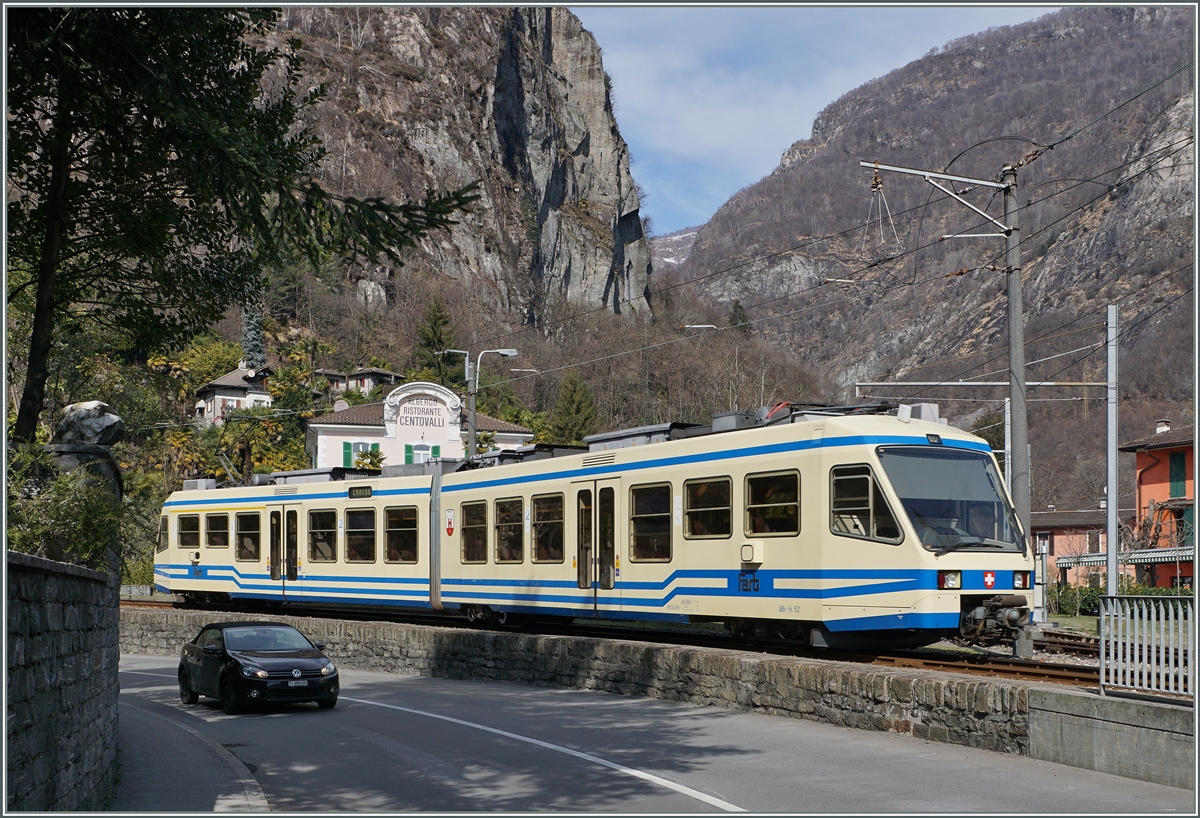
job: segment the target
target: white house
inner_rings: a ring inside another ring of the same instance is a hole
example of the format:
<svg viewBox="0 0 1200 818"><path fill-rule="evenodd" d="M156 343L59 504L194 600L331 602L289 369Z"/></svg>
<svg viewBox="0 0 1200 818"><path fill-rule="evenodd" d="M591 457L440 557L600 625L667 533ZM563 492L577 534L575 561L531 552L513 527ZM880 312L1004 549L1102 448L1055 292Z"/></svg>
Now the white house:
<svg viewBox="0 0 1200 818"><path fill-rule="evenodd" d="M400 375L385 369L370 367L372 368L361 368L348 375L348 388L357 390L367 394L377 386L384 384L394 384L400 379Z"/></svg>
<svg viewBox="0 0 1200 818"><path fill-rule="evenodd" d="M271 406L272 398L267 388L267 382L274 371L268 366L258 369L247 369L242 361L240 368L220 377L197 390L196 417L210 425L222 423L225 416L230 411L256 406Z"/></svg>
<svg viewBox="0 0 1200 818"><path fill-rule="evenodd" d="M347 374L336 370L318 368L313 370L313 374L315 378L324 378L329 384L329 391L336 394L339 394L346 391L348 387L349 378Z"/></svg>
<svg viewBox="0 0 1200 818"><path fill-rule="evenodd" d="M307 426L306 450L314 468L351 467L359 453L378 449L384 457L385 465L417 463L440 458L462 458L466 455L467 421L461 399L452 391L440 385L426 382L411 382L391 390L384 401L355 406L312 419ZM493 445L500 449L513 449L528 443L534 437L531 429L477 413L477 431L494 433Z"/></svg>

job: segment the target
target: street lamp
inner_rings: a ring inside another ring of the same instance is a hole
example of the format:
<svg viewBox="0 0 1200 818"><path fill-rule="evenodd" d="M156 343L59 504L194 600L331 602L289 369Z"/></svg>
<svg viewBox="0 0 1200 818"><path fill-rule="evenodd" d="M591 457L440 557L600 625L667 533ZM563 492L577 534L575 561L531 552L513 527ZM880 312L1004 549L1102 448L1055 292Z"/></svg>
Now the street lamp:
<svg viewBox="0 0 1200 818"><path fill-rule="evenodd" d="M518 351L514 349L495 349L485 350L479 353L473 370L471 366L469 351L449 349L444 352L456 354L463 354L466 358L465 366L468 389L468 446L467 453L468 459L475 455L477 446L476 397L478 386L478 375L483 355L490 353L498 354L503 357L513 357L518 355Z"/></svg>

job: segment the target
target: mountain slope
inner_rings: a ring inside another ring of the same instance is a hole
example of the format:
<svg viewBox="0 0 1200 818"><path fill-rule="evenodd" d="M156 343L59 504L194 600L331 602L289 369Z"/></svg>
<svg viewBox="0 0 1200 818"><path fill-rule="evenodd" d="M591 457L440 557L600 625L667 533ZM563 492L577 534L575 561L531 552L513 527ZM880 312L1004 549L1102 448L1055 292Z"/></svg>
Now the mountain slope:
<svg viewBox="0 0 1200 818"><path fill-rule="evenodd" d="M872 173L861 160L997 180L1003 165L1017 163L1029 379L1103 380L1102 325L1106 303L1120 303L1124 436L1149 433L1155 415L1191 422L1193 389L1193 113L1189 70L1151 88L1193 58L1194 8L1066 9L1032 22L962 38L837 100L818 115L810 138L792 145L773 174L737 193L697 233L691 253L677 274L725 308L740 299L761 332L772 335L852 397L856 380L1003 379L1007 329L1003 239L938 239L947 233L996 233L994 226L913 175L879 173L892 219L863 224L872 200ZM1030 395L1036 502L1095 499L1094 472L1102 473L1103 412L1096 392L1034 390ZM919 394L943 402L943 411L967 426L997 405L1005 393L925 388ZM963 196L995 217L1003 216L1002 199L979 187ZM888 396L917 395L917 389L891 388Z"/></svg>

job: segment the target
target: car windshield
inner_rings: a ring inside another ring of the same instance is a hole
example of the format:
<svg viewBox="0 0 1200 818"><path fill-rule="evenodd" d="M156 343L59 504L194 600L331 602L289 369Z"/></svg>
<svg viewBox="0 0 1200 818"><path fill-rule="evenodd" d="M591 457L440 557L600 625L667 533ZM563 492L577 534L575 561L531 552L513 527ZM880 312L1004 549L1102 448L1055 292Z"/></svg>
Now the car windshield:
<svg viewBox="0 0 1200 818"><path fill-rule="evenodd" d="M1023 551L1022 539L1012 510L1001 487L1002 481L990 457L983 452L942 447L881 447L877 451L882 465L923 546L937 552L956 550L990 550Z"/></svg>
<svg viewBox="0 0 1200 818"><path fill-rule="evenodd" d="M293 628L285 626L249 626L247 627L226 628L224 632L226 649L238 651L259 651L312 649L312 644L299 632Z"/></svg>

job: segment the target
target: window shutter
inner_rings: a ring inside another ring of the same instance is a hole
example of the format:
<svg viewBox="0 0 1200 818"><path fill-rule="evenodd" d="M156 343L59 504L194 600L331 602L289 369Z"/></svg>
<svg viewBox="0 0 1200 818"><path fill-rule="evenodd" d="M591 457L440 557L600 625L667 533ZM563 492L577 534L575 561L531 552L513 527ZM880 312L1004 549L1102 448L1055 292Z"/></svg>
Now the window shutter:
<svg viewBox="0 0 1200 818"><path fill-rule="evenodd" d="M431 456L434 460L440 458L440 445L433 445L431 449Z"/></svg>
<svg viewBox="0 0 1200 818"><path fill-rule="evenodd" d="M380 448L379 444L377 443L371 443L370 446L370 451L374 452L378 452Z"/></svg>
<svg viewBox="0 0 1200 818"><path fill-rule="evenodd" d="M404 460L405 464L413 464L413 448L412 444L405 444L404 451Z"/></svg>
<svg viewBox="0 0 1200 818"><path fill-rule="evenodd" d="M350 468L353 464L352 444L348 441L343 441L343 467Z"/></svg>
<svg viewBox="0 0 1200 818"><path fill-rule="evenodd" d="M1170 498L1176 498L1185 496L1186 467L1186 452L1171 452L1169 458Z"/></svg>

